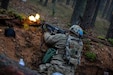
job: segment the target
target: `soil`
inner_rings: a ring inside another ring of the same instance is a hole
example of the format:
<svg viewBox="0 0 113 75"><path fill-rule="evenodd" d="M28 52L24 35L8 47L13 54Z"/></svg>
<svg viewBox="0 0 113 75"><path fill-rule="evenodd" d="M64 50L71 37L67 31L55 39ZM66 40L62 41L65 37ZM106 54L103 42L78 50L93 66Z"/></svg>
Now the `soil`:
<svg viewBox="0 0 113 75"><path fill-rule="evenodd" d="M42 31L40 27L30 27L29 30L27 30L23 28L15 26L14 25L14 29L16 33L16 38L9 37L5 37L4 34L4 29L7 27L2 25L1 27L0 25L0 53L3 53L12 59L18 62L20 58L23 58L26 66L32 69L38 70L38 67L40 63L41 65L42 56L43 58L44 54L48 48L44 43L42 46L43 40L43 35ZM76 75L104 75L105 72L109 73L109 75L113 75L113 47L104 45L104 44L96 42L91 41L90 44L90 49L87 47L86 42L86 40L89 38L85 38L84 40L83 38L84 44L84 48L82 54L81 63L78 67L76 71ZM20 7L19 5L18 1L12 0L10 3L14 9L24 13L27 14L36 12L38 10L34 7L32 7L29 3L29 7L28 5L24 5L24 3L23 2ZM97 58L96 59L94 62L92 62L86 59L85 53L89 50L95 53Z"/></svg>
<svg viewBox="0 0 113 75"><path fill-rule="evenodd" d="M40 28L36 28L36 30L32 28L30 28L34 30L25 30L24 28L14 27L14 29L16 33L16 38L10 37L5 37L4 35L4 31L6 27L2 27L4 26L0 27L1 32L0 33L0 37L1 35L0 40L0 45L1 43L0 49L0 53L3 53L14 60L18 62L20 58L23 58L26 64L26 66L27 66L33 69L37 67L38 67L38 66L41 62L42 57L47 48L46 49L46 45L45 48L43 44L43 46L40 45L44 42L40 41L42 40L42 35L41 30Z"/></svg>

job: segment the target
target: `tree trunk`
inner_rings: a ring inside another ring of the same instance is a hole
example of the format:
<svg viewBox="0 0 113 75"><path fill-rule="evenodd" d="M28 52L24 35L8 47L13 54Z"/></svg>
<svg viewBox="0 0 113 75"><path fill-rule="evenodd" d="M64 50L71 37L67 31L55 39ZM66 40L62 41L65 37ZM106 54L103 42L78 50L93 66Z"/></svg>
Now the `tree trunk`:
<svg viewBox="0 0 113 75"><path fill-rule="evenodd" d="M1 8L6 9L7 10L9 2L9 0L2 0L1 4Z"/></svg>
<svg viewBox="0 0 113 75"><path fill-rule="evenodd" d="M66 0L66 5L69 5L70 4L70 0Z"/></svg>
<svg viewBox="0 0 113 75"><path fill-rule="evenodd" d="M56 0L52 0L52 16L54 16L56 12L55 11Z"/></svg>
<svg viewBox="0 0 113 75"><path fill-rule="evenodd" d="M75 6L74 5L74 9L71 19L71 25L78 24L79 24L80 20L79 16L80 17L83 15L84 7L86 0L77 0Z"/></svg>
<svg viewBox="0 0 113 75"><path fill-rule="evenodd" d="M112 20L112 16L111 16L113 12L113 6L112 6L110 11L109 12L107 16L107 19L110 23Z"/></svg>
<svg viewBox="0 0 113 75"><path fill-rule="evenodd" d="M110 0L106 0L105 6L102 14L102 18L104 18L108 7L110 2Z"/></svg>
<svg viewBox="0 0 113 75"><path fill-rule="evenodd" d="M96 7L94 15L92 20L91 27L95 27L94 26L96 19L98 13L100 2L100 0L97 0L96 5Z"/></svg>
<svg viewBox="0 0 113 75"><path fill-rule="evenodd" d="M109 0L109 3L106 10L104 14L104 15L105 20L111 7L112 1L113 0Z"/></svg>
<svg viewBox="0 0 113 75"><path fill-rule="evenodd" d="M108 40L108 38L112 38L113 40L113 12L112 15L111 23L108 30L106 37Z"/></svg>
<svg viewBox="0 0 113 75"><path fill-rule="evenodd" d="M106 17L105 17L109 22L111 19L111 17L113 9L113 0L112 1L109 8L107 14L106 12Z"/></svg>
<svg viewBox="0 0 113 75"><path fill-rule="evenodd" d="M62 0L57 0L57 2L62 3L64 1Z"/></svg>
<svg viewBox="0 0 113 75"><path fill-rule="evenodd" d="M73 0L72 7L73 8L75 6L76 2L76 0Z"/></svg>
<svg viewBox="0 0 113 75"><path fill-rule="evenodd" d="M52 0L53 5L55 3L56 3L57 0Z"/></svg>
<svg viewBox="0 0 113 75"><path fill-rule="evenodd" d="M91 26L93 19L96 9L96 5L98 0L87 0L87 4L85 10L83 17L83 21L81 23L81 27L85 30L91 28L92 28L92 24Z"/></svg>
<svg viewBox="0 0 113 75"><path fill-rule="evenodd" d="M43 0L38 1L41 3L43 3Z"/></svg>
<svg viewBox="0 0 113 75"><path fill-rule="evenodd" d="M47 6L48 2L48 0L45 0L44 5L45 6Z"/></svg>
<svg viewBox="0 0 113 75"><path fill-rule="evenodd" d="M41 2L43 2L43 0L38 1Z"/></svg>
<svg viewBox="0 0 113 75"><path fill-rule="evenodd" d="M100 2L99 11L101 17L104 10L105 4L107 0L101 0Z"/></svg>

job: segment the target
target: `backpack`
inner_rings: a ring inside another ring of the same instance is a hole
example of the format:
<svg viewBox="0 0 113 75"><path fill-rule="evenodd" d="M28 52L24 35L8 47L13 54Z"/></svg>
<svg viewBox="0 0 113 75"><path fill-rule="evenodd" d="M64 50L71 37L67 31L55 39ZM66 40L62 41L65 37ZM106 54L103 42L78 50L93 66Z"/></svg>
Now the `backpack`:
<svg viewBox="0 0 113 75"><path fill-rule="evenodd" d="M44 56L42 60L43 63L47 63L50 62L50 61L52 57L52 56L56 54L56 50L53 48L49 48Z"/></svg>

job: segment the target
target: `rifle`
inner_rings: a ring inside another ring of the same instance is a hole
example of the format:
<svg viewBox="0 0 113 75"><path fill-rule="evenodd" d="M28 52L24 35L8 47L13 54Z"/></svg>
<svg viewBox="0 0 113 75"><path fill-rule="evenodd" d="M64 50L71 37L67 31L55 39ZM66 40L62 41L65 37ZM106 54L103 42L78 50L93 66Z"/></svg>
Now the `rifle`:
<svg viewBox="0 0 113 75"><path fill-rule="evenodd" d="M53 34L58 33L65 34L66 32L66 31L56 26L46 23L45 23L42 28L44 30L45 30L45 27L47 31Z"/></svg>
<svg viewBox="0 0 113 75"><path fill-rule="evenodd" d="M66 31L58 27L48 23L45 22L41 22L43 23L32 25L29 26L37 27L41 27L43 32L46 32L47 31L53 34L58 33L65 34L66 32Z"/></svg>

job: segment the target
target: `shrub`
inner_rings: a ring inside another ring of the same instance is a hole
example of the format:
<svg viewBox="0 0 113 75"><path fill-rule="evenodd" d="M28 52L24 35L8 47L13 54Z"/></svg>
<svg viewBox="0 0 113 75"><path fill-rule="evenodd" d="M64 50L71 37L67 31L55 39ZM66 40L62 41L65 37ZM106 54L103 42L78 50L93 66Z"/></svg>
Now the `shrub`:
<svg viewBox="0 0 113 75"><path fill-rule="evenodd" d="M90 61L95 61L96 59L96 54L92 52L89 52L89 51L85 53L86 58Z"/></svg>
<svg viewBox="0 0 113 75"><path fill-rule="evenodd" d="M113 39L111 38L109 38L108 40L113 46Z"/></svg>

